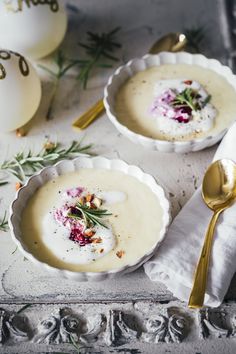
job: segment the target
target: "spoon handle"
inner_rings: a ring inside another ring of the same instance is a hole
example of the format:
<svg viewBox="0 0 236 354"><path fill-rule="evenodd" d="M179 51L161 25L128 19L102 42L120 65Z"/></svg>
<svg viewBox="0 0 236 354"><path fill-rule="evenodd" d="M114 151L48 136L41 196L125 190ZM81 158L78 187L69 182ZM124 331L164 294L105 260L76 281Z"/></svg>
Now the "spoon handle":
<svg viewBox="0 0 236 354"><path fill-rule="evenodd" d="M103 99L101 99L95 103L90 109L83 114L73 123L73 127L81 130L84 129L90 124L103 112L105 108L103 103Z"/></svg>
<svg viewBox="0 0 236 354"><path fill-rule="evenodd" d="M216 223L219 216L222 211L222 209L215 211L212 217L207 230L204 243L195 273L194 278L194 282L190 296L189 300L188 307L193 308L199 308L203 307L206 287L207 283L207 278L208 272L209 262L211 251L213 236Z"/></svg>

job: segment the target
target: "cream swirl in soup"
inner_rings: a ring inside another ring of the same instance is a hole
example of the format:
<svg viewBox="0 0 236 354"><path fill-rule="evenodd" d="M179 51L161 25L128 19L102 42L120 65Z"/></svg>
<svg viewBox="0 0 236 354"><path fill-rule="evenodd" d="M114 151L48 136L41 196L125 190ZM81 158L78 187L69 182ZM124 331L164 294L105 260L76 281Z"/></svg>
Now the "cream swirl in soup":
<svg viewBox="0 0 236 354"><path fill-rule="evenodd" d="M48 182L36 191L34 195L30 198L23 212L21 225L22 233L22 241L36 258L55 267L76 271L98 272L116 269L136 262L154 247L160 238L160 234L163 224L163 211L158 198L149 187L135 178L118 171L82 168L77 172L70 173L56 177Z"/></svg>

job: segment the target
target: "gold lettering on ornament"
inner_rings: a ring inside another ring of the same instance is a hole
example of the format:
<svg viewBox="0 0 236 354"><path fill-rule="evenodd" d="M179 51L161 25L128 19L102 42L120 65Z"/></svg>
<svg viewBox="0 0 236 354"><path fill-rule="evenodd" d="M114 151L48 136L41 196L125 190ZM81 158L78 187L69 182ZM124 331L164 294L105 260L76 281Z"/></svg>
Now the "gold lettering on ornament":
<svg viewBox="0 0 236 354"><path fill-rule="evenodd" d="M18 63L19 69L22 75L24 76L28 76L30 71L29 68L29 66L27 62L23 56L17 53L12 51L0 50L0 61L8 60L10 59L13 54L19 58ZM6 69L5 69L4 65L0 62L0 80L5 78L7 75Z"/></svg>
<svg viewBox="0 0 236 354"><path fill-rule="evenodd" d="M4 0L4 3L7 10L13 12L18 12L23 11L24 7L23 5L27 6L29 9L33 4L33 6L42 5L48 5L51 11L53 12L57 12L59 9L59 7L58 0L16 0L18 1L12 0ZM13 3L14 1L14 5Z"/></svg>

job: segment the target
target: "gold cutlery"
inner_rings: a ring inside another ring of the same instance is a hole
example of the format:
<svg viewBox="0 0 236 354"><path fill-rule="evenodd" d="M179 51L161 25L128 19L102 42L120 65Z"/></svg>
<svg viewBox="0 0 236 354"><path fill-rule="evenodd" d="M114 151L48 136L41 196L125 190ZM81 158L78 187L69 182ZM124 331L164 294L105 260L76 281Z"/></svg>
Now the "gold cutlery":
<svg viewBox="0 0 236 354"><path fill-rule="evenodd" d="M187 43L186 36L182 33L169 33L156 41L149 51L150 54L156 54L163 51L177 52L182 50L186 47ZM73 124L73 127L80 130L84 129L96 119L103 112L105 108L103 103L103 99L98 100L92 107L78 118L76 120Z"/></svg>
<svg viewBox="0 0 236 354"><path fill-rule="evenodd" d="M204 243L195 273L194 278L194 282L190 296L188 306L191 308L199 308L203 307L206 287L207 283L207 277L213 237L215 226L219 216L224 210L232 205L236 198L236 165L232 160L226 159L222 159L211 164L207 170L203 180L202 189L202 197L206 204L214 213L209 224L205 237Z"/></svg>

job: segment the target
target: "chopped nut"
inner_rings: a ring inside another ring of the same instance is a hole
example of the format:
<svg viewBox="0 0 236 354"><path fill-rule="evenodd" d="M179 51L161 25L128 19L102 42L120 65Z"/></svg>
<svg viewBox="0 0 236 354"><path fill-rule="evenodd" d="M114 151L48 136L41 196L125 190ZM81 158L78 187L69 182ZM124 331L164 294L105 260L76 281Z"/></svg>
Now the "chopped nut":
<svg viewBox="0 0 236 354"><path fill-rule="evenodd" d="M192 80L186 80L183 82L187 85L191 85L192 84Z"/></svg>
<svg viewBox="0 0 236 354"><path fill-rule="evenodd" d="M101 243L102 241L101 237L96 238L92 239L92 243Z"/></svg>
<svg viewBox="0 0 236 354"><path fill-rule="evenodd" d="M88 194L86 197L86 202L91 202L93 200L94 196L93 194Z"/></svg>
<svg viewBox="0 0 236 354"><path fill-rule="evenodd" d="M99 252L99 253L103 253L104 251L104 249L100 249Z"/></svg>
<svg viewBox="0 0 236 354"><path fill-rule="evenodd" d="M90 229L86 229L84 233L86 237L90 237L94 236L95 232L94 230Z"/></svg>
<svg viewBox="0 0 236 354"><path fill-rule="evenodd" d="M16 192L17 191L22 187L22 184L19 182L18 181L15 185Z"/></svg>
<svg viewBox="0 0 236 354"><path fill-rule="evenodd" d="M100 207L102 203L102 199L98 198L99 197L94 197L94 198L92 202L98 209Z"/></svg>
<svg viewBox="0 0 236 354"><path fill-rule="evenodd" d="M81 197L80 199L79 197L79 203L83 205L85 204L86 200L86 198L85 197Z"/></svg>
<svg viewBox="0 0 236 354"><path fill-rule="evenodd" d="M116 252L116 255L118 258L122 258L124 256L125 252L126 251L121 250Z"/></svg>
<svg viewBox="0 0 236 354"><path fill-rule="evenodd" d="M47 151L49 151L56 147L56 144L48 141L48 143L47 141L44 145L44 149Z"/></svg>
<svg viewBox="0 0 236 354"><path fill-rule="evenodd" d="M22 137L26 135L26 133L23 128L20 128L16 130L16 136L18 137Z"/></svg>

